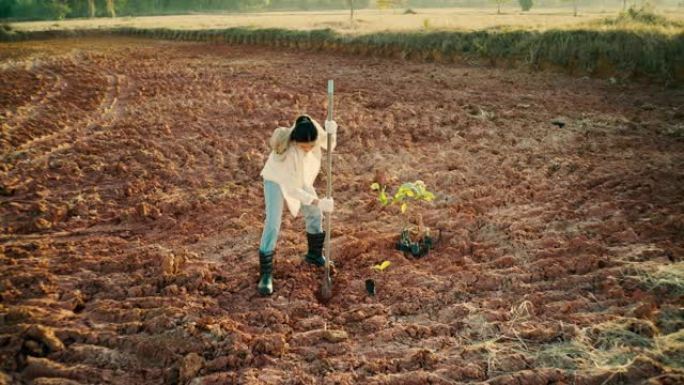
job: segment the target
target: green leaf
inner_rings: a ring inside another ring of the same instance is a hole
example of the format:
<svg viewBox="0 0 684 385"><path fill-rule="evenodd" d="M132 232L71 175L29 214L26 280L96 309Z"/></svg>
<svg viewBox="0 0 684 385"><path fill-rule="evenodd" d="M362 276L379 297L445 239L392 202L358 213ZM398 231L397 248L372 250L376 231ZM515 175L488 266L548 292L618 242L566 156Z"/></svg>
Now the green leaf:
<svg viewBox="0 0 684 385"><path fill-rule="evenodd" d="M380 189L380 187L379 183L375 182L376 183L371 184L370 189L371 187L371 190L375 191Z"/></svg>
<svg viewBox="0 0 684 385"><path fill-rule="evenodd" d="M388 199L386 194L384 190L380 192L378 200L384 205L387 205L388 203Z"/></svg>
<svg viewBox="0 0 684 385"><path fill-rule="evenodd" d="M372 268L377 271L382 271L389 267L391 263L390 261L384 261L380 264L374 265Z"/></svg>

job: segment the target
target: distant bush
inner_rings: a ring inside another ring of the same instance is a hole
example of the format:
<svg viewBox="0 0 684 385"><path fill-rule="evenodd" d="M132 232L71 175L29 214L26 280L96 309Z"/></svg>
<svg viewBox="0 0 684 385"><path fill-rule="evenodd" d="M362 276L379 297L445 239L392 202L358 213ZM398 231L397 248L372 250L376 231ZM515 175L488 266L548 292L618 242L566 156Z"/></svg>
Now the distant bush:
<svg viewBox="0 0 684 385"><path fill-rule="evenodd" d="M655 14L651 9L643 7L639 9L634 7L630 7L626 12L623 12L615 19L616 23L634 22L651 25L669 26L674 23L663 16Z"/></svg>
<svg viewBox="0 0 684 385"><path fill-rule="evenodd" d="M12 28L9 24L3 23L4 24L0 24L0 41L4 41L11 40L14 34L14 32Z"/></svg>
<svg viewBox="0 0 684 385"><path fill-rule="evenodd" d="M533 6L533 0L519 0L519 3L523 11L529 11Z"/></svg>
<svg viewBox="0 0 684 385"><path fill-rule="evenodd" d="M633 7L615 17L607 18L602 20L590 23L590 24L616 27L620 29L643 29L643 27L650 30L662 28L667 29L679 29L684 28L684 23L675 20L669 19L664 16L655 13L649 8L644 7L640 9Z"/></svg>

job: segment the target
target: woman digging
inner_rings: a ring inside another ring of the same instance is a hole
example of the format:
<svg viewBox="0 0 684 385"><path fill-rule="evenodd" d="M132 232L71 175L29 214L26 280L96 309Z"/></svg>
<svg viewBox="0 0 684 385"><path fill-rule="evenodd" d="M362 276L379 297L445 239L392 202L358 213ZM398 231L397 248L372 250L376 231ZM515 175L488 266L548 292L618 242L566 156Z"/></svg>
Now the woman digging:
<svg viewBox="0 0 684 385"><path fill-rule="evenodd" d="M321 167L322 149L327 149L327 135L331 135L331 149L335 149L337 125L334 120L326 120L324 131L317 122L307 115L297 117L294 125L288 128L282 127L275 130L269 142L272 150L261 173L264 180L265 221L259 249L260 277L258 288L260 295L269 295L273 293L272 274L276 244L280 229L284 202L295 218L301 208L305 221L308 245L308 252L304 257L305 261L319 267L324 266L326 261L323 251L325 233L322 228L322 212L331 213L334 205L332 198L318 198L313 185Z"/></svg>

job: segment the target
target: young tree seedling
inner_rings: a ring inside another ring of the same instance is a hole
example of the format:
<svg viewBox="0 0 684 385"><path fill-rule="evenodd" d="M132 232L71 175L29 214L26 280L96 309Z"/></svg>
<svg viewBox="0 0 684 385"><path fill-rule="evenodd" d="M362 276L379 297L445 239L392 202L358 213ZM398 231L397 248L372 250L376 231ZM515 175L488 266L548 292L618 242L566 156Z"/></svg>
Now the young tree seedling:
<svg viewBox="0 0 684 385"><path fill-rule="evenodd" d="M418 212L413 213L411 209L413 204L417 204L422 201L427 202L433 201L435 197L433 193L428 191L423 181L417 180L418 181L402 183L392 196L388 195L387 186L374 183L370 186L372 191L377 191L378 195L378 199L383 206L394 205L399 205L402 216L402 229L400 239L397 244L397 248L405 252L410 252L413 256L418 257L424 256L433 245L432 239L429 233L429 229L424 227L422 223L422 215ZM413 241L411 237L410 214L415 217L414 223L418 224L418 241Z"/></svg>

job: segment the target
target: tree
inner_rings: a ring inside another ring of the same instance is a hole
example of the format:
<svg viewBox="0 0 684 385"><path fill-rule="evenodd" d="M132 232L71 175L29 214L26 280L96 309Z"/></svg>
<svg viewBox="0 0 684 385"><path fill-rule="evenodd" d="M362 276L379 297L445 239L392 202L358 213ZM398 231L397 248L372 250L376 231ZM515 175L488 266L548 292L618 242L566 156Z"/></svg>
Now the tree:
<svg viewBox="0 0 684 385"><path fill-rule="evenodd" d="M529 11L533 6L533 0L519 0L519 3L521 7L522 11Z"/></svg>
<svg viewBox="0 0 684 385"><path fill-rule="evenodd" d="M113 18L117 16L116 15L114 0L106 0L106 6L108 14Z"/></svg>
<svg viewBox="0 0 684 385"><path fill-rule="evenodd" d="M504 4L510 2L510 0L490 0L497 4L497 14L501 14L501 8L502 4Z"/></svg>
<svg viewBox="0 0 684 385"><path fill-rule="evenodd" d="M5 1L0 1L0 18L8 18L12 16L13 12L13 7L15 6L16 0L7 0Z"/></svg>
<svg viewBox="0 0 684 385"><path fill-rule="evenodd" d="M96 9L95 0L88 0L88 13L90 18L94 18L96 14Z"/></svg>
<svg viewBox="0 0 684 385"><path fill-rule="evenodd" d="M355 9L362 7L368 7L369 3L369 0L346 0L347 3L350 8L350 21L353 25L354 17L354 13Z"/></svg>

